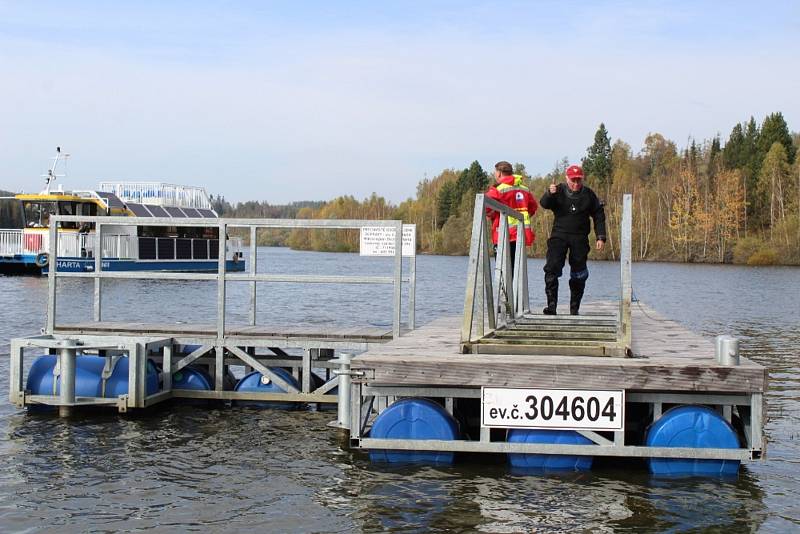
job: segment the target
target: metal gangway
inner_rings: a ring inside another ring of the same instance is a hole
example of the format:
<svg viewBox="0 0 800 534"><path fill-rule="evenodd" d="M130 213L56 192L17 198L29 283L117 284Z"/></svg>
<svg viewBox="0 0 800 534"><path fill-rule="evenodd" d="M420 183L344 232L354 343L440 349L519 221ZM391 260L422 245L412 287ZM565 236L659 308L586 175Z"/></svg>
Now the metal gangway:
<svg viewBox="0 0 800 534"><path fill-rule="evenodd" d="M313 220L220 218L211 223L208 219L181 219L181 226L218 227L222 251L226 246L232 228L250 232L249 272L227 272L225 255L219 254L216 273L105 270L102 246L105 227L134 226L172 226L176 223L171 218L102 217L57 215L50 218L49 255L55 258L60 236L57 229L61 222L89 222L95 224L97 238L93 244L94 271L88 272L61 272L53 261L48 273L47 320L41 335L13 339L11 343L10 398L15 405L42 404L58 406L68 412L73 405L114 405L121 411L149 406L172 397L204 399L337 403L336 391L340 377L333 372L342 366L334 357L336 351L359 352L399 337L401 332L415 328L416 253L406 254L410 272L403 274L403 229L414 230L414 225L404 225L400 220ZM257 232L276 229L291 230L387 230L393 241L383 254L392 256L392 275L385 276L279 273L258 272ZM263 324L257 321L257 282L315 284L375 284L391 286L391 327L326 325L314 324L286 326ZM106 321L103 312L103 281L136 279L182 281L208 281L216 283L216 321L212 324L191 323L165 324L156 318L151 323ZM74 391L76 354L91 351L107 358L107 375L121 356L129 357L129 393L118 398L76 397ZM93 280L92 322L57 322L58 282L65 278L87 278ZM33 395L24 388L25 349L59 353L59 362L54 372L62 376L60 394ZM267 382L271 381L283 389L284 393L246 392L232 391L226 381L231 364L260 372ZM248 324L232 325L226 319L228 284L234 282L250 283ZM191 365L204 365L214 384L211 391L182 390L171 387L173 374ZM162 385L158 393L148 394L146 390L147 359L160 365L159 380ZM272 370L276 367L290 368L300 386L295 386ZM402 322L402 284L408 287L407 320ZM317 387L313 383L313 369L326 370L325 382ZM290 349L303 350L300 356L288 353ZM187 352L179 352L184 347L193 347Z"/></svg>
<svg viewBox="0 0 800 534"><path fill-rule="evenodd" d="M590 312L583 315L544 315L531 312L527 267L527 254L523 239L516 240L515 261L511 265L510 225L516 224L518 237L524 235L523 216L518 212L482 194L476 194L461 334L461 351L466 354L520 354L606 356L625 357L631 355L631 264L632 196L624 194L621 224L620 257L620 296L618 302L585 307ZM486 214L494 212L499 216L498 239L495 263L491 262L491 228Z"/></svg>

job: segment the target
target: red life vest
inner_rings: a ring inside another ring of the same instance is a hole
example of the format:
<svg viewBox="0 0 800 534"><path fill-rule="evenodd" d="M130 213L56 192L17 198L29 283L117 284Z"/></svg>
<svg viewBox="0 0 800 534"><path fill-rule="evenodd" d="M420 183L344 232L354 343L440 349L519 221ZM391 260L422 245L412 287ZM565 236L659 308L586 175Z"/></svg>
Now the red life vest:
<svg viewBox="0 0 800 534"><path fill-rule="evenodd" d="M521 176L517 175L501 176L497 185L491 186L487 192L487 196L496 200L508 206L522 214L524 218L525 236L525 246L531 246L536 238L531 226L531 218L538 209L538 203L527 187L523 184ZM492 210L488 213L492 220L492 240L495 245L498 241L498 229L500 220L498 212ZM509 215L508 220L510 240L517 241L517 220Z"/></svg>

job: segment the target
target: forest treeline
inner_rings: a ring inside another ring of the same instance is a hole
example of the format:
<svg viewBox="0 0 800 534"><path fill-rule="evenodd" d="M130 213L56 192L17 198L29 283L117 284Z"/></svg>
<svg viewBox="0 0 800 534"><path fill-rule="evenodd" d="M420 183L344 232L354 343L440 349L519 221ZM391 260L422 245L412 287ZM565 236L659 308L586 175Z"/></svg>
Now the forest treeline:
<svg viewBox="0 0 800 534"><path fill-rule="evenodd" d="M601 123L582 161L587 183L605 201L610 243L603 252L592 256L601 259L617 259L622 194L633 193L633 253L636 260L762 264L800 264L800 160L797 156L800 136L791 133L781 112L769 114L759 125L754 118L734 126L724 143L720 135L704 140L689 139L685 148L657 133L648 134L640 151L635 153L629 144L619 138L612 143L605 125ZM454 255L468 253L475 193L484 191L493 181L493 169L486 170L476 161L463 170L445 169L438 176L418 182L416 196L395 206L374 193L363 201L347 195L324 203L275 207L260 203L217 206L217 211L227 216L278 216L259 214L258 207L287 209L286 215L300 218L399 219L416 225L419 252ZM286 245L297 249L327 251L357 251L358 235L347 231L295 231L265 235L262 244ZM530 175L522 162L514 165L515 173L521 175L538 199L553 180L560 182L570 161L563 159L546 175ZM551 212L541 209L532 220L537 237L532 253L543 257L552 221Z"/></svg>

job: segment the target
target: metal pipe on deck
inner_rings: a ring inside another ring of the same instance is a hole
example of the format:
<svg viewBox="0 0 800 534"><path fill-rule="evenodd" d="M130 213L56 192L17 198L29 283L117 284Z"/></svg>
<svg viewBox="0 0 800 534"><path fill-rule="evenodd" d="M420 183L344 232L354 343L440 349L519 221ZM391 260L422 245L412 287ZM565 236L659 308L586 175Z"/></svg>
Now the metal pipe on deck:
<svg viewBox="0 0 800 534"><path fill-rule="evenodd" d="M338 406L336 426L341 429L350 429L351 388L352 380L350 363L353 355L346 353L340 353L338 360L340 364L340 369L333 372L339 376L338 395Z"/></svg>
<svg viewBox="0 0 800 534"><path fill-rule="evenodd" d="M59 414L62 417L67 417L71 415L72 407L75 403L76 352L77 342L71 339L66 339L60 344L59 353L59 373L60 377Z"/></svg>

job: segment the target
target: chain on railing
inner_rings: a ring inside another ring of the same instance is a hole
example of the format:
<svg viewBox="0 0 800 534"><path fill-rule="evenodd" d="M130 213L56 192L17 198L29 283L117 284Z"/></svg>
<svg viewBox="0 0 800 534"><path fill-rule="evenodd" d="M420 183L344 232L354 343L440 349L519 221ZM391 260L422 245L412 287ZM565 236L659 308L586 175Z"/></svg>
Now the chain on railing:
<svg viewBox="0 0 800 534"><path fill-rule="evenodd" d="M479 338L484 335L485 321L491 330L510 324L530 310L529 301L524 219L522 214L482 194L476 194L463 318L461 333L461 343L471 343L474 330ZM493 278L490 258L491 230L488 217L499 217L496 257ZM516 225L518 238L515 243L514 265L511 264L510 218Z"/></svg>

